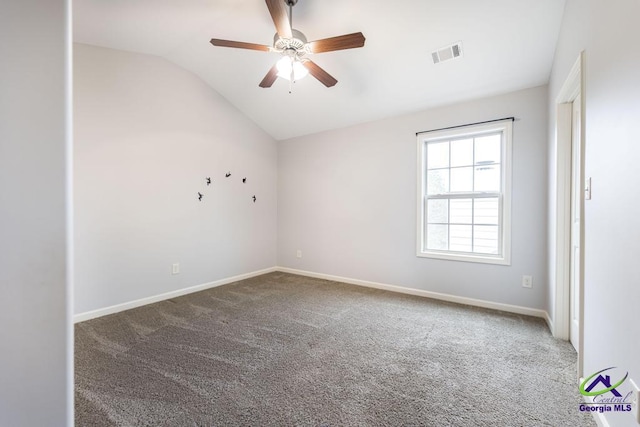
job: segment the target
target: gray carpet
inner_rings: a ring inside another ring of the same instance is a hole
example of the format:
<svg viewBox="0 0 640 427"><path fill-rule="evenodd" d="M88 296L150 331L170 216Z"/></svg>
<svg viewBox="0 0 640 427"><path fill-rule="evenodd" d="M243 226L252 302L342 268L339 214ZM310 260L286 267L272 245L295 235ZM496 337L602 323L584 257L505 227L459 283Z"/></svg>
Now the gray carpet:
<svg viewBox="0 0 640 427"><path fill-rule="evenodd" d="M543 320L445 303L427 299L281 273L274 273L77 324L75 331L75 417L77 426L295 426L593 426L592 416L578 413L580 398L575 381L576 354L568 343L552 338Z"/></svg>

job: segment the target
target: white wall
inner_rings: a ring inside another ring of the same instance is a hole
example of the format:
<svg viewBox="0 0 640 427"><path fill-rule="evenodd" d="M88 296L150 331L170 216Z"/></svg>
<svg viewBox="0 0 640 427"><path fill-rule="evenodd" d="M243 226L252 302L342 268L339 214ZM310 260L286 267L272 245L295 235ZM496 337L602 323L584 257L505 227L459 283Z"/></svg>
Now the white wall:
<svg viewBox="0 0 640 427"><path fill-rule="evenodd" d="M276 264L277 152L275 141L239 112L195 75L158 57L77 44L74 51L75 177L75 224L76 228L75 313L82 313L271 267ZM181 274L172 276L170 269L175 262L180 262ZM209 175L214 182L208 187L204 181ZM197 192L205 194L201 203L197 199ZM232 178L223 177L229 170Z"/></svg>
<svg viewBox="0 0 640 427"><path fill-rule="evenodd" d="M309 271L527 307L546 310L546 284L547 90L545 86L494 97L425 111L413 114L280 142L278 153L278 261L280 266ZM419 258L415 254L416 238L416 132L431 129L501 118L515 115L513 149L513 191L512 266L503 266ZM522 274L534 275L534 289L521 288ZM302 250L303 258L296 258L296 249Z"/></svg>
<svg viewBox="0 0 640 427"><path fill-rule="evenodd" d="M70 117L66 114L68 66L70 54L67 15L69 5L65 0L23 0L19 1L3 1L0 7L0 351L0 426L57 426L72 425L72 334L68 300L70 285L67 270L67 177L67 154L70 147L70 138L65 126Z"/></svg>
<svg viewBox="0 0 640 427"><path fill-rule="evenodd" d="M549 235L548 244L548 280L549 284L548 291L549 313L554 323L556 287L555 283L556 267L556 241L557 233L556 214L557 204L556 200L557 194L556 189L557 183L556 168L557 170L556 153L557 148L556 141L556 126L557 112L556 99L572 68L577 60L580 53L586 46L586 40L589 30L589 21L586 8L576 8L574 3L566 2L565 7L565 12L557 45L552 74L549 85L549 148L548 153L549 189L548 206L549 224L548 231Z"/></svg>
<svg viewBox="0 0 640 427"><path fill-rule="evenodd" d="M586 162L585 171L587 177L592 177L592 200L585 203L585 323L584 354L586 375L611 366L616 366L629 372L630 377L640 381L640 323L637 319L640 297L640 287L636 267L640 250L640 201L638 197L638 164L640 160L640 145L636 127L640 112L640 83L637 76L640 65L640 51L637 47L640 31L637 21L640 14L640 3L636 0L612 0L607 2L592 0L567 0L563 25L550 82L550 133L554 132L555 126L553 102L581 50L585 50L586 58ZM616 416L607 413L610 423L616 426L631 426L636 425L629 414ZM555 142L552 138L550 152L555 151ZM555 165L553 156L549 169L554 171Z"/></svg>

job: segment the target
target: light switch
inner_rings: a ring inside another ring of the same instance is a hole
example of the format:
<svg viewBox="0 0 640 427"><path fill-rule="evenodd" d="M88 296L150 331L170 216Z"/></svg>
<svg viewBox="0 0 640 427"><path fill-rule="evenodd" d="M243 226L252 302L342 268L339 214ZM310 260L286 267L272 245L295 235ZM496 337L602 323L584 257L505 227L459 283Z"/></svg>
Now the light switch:
<svg viewBox="0 0 640 427"><path fill-rule="evenodd" d="M591 178L589 177L585 182L585 200L591 200Z"/></svg>

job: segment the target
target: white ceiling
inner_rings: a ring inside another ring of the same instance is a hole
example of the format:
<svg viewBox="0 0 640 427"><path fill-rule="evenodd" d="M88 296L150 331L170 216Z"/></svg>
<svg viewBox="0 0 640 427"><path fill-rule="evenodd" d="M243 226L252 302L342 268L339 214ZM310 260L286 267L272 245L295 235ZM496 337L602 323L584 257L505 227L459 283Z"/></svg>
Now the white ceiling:
<svg viewBox="0 0 640 427"><path fill-rule="evenodd" d="M312 55L312 59L337 79L339 84L329 89L310 76L295 83L292 95L288 93L289 81L278 79L271 89L262 89L257 85L279 57L277 53L214 47L208 42L212 37L271 45L275 29L264 0L73 0L74 40L78 42L160 56L196 74L272 136L278 140L422 110L430 107L542 85L548 81L564 7L564 0L300 0L293 10L293 27L304 32L309 41L360 31L366 36L364 48ZM430 52L458 41L463 43L464 57L434 66Z"/></svg>

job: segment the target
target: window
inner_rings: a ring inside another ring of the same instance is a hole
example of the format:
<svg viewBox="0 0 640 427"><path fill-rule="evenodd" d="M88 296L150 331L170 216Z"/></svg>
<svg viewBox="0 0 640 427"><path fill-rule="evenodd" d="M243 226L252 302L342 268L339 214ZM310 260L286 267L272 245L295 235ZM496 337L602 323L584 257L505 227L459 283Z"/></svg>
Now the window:
<svg viewBox="0 0 640 427"><path fill-rule="evenodd" d="M512 119L498 121L443 130L424 132L417 134L418 152L418 222L417 255L422 257L510 265L510 200Z"/></svg>

